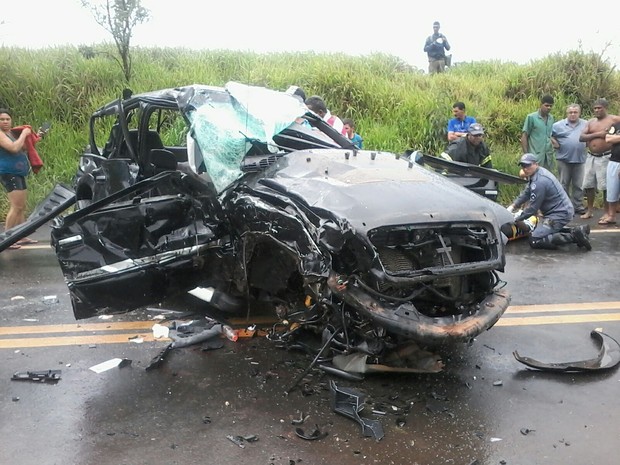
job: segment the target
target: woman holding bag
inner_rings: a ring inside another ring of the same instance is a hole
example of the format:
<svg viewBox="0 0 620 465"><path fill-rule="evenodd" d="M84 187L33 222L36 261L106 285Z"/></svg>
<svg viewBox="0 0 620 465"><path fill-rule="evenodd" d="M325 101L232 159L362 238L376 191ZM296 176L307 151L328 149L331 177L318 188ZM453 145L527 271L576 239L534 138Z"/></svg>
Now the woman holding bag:
<svg viewBox="0 0 620 465"><path fill-rule="evenodd" d="M29 173L30 169L28 157L24 149L25 142L32 132L29 128L23 128L17 138L11 131L12 125L12 116L8 109L0 108L0 182L7 191L9 207L5 222L5 231L24 222L27 199L26 177ZM8 248L17 249L22 245L37 242L28 238L24 238Z"/></svg>

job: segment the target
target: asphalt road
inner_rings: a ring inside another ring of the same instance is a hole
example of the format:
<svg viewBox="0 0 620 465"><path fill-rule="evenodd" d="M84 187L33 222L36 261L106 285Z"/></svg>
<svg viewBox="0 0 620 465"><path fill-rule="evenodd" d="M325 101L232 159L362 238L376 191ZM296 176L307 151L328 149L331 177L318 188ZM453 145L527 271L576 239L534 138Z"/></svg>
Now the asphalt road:
<svg viewBox="0 0 620 465"><path fill-rule="evenodd" d="M220 350L204 351L194 347L173 350L159 368L146 372L145 367L168 342L154 339L151 330L157 316L178 317L165 305L121 316L75 322L68 294L53 252L46 243L46 227L36 233L41 243L0 253L0 357L0 463L25 465L78 464L286 464L420 464L612 465L617 463L620 406L617 399L620 376L618 369L584 374L532 372L513 358L512 351L547 362L562 362L595 358L598 348L589 335L595 327L620 340L620 251L620 229L593 226L591 253L572 247L557 251L531 251L525 241L508 244L507 270L501 276L513 298L511 307L497 325L471 343L440 351L445 367L441 373L418 375L368 375L363 382L346 381L315 370L288 396L285 391L311 360L306 354L279 349L263 337L243 338L235 343L226 340ZM385 435L380 441L361 435L361 425L332 411L329 400L329 380L365 395L369 417L381 422ZM12 381L13 373L31 370L61 370L61 379L55 383ZM96 373L89 367L114 358L128 358L132 365ZM297 436L298 427L308 436L316 429L327 436L310 442ZM240 447L226 436L247 438ZM174 308L183 310L184 300ZM304 418L302 425L292 422Z"/></svg>

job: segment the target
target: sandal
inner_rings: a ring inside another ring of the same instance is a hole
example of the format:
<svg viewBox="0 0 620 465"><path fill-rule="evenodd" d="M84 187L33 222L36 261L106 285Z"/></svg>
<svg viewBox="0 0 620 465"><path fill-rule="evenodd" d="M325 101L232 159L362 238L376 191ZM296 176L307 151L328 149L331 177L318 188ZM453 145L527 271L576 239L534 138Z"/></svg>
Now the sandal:
<svg viewBox="0 0 620 465"><path fill-rule="evenodd" d="M21 245L19 246L24 245L36 244L40 241L32 239L31 239L27 237L17 241L16 244Z"/></svg>
<svg viewBox="0 0 620 465"><path fill-rule="evenodd" d="M7 249L12 250L16 250L21 248L21 245L15 243L15 244L10 245Z"/></svg>
<svg viewBox="0 0 620 465"><path fill-rule="evenodd" d="M616 224L616 220L612 220L607 217L602 217L598 222L599 225L612 225Z"/></svg>

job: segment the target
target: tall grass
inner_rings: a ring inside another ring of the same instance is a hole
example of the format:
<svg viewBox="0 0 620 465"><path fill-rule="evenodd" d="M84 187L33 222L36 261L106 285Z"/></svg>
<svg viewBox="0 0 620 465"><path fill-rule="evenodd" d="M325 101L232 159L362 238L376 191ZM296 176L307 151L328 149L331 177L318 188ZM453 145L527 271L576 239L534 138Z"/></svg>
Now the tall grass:
<svg viewBox="0 0 620 465"><path fill-rule="evenodd" d="M516 174L521 126L526 115L539 107L539 97L546 92L552 94L556 101L553 113L557 120L563 118L566 105L575 102L583 105L585 118L590 117L591 102L598 97L606 97L611 103L610 113L617 113L620 94L620 79L617 71L598 54L575 51L552 55L525 65L492 61L460 64L441 75L426 75L395 57L382 54L354 57L340 54L292 53L261 54L220 50L200 51L178 48L134 48L133 53L134 74L131 83L132 91L139 92L194 83L222 85L231 80L283 90L293 84L302 87L308 95L317 94L324 97L333 113L355 119L358 133L363 136L365 148L401 153L410 148L433 154L441 152L446 146L445 131L454 101L465 101L468 112L487 128L487 140L492 148L495 166L502 171ZM0 47L0 74L4 77L0 90L0 105L13 109L15 124L29 124L36 127L44 121L52 122L52 130L38 147L46 165L40 173L29 177L29 211L58 183L70 183L80 154L87 142L87 121L93 110L119 96L125 84L121 70L109 55L115 52L102 46L97 54L90 56L73 47L60 47L37 51L11 47ZM505 186L499 200L506 202L517 193L515 187ZM8 206L3 194L0 198L0 218L4 218Z"/></svg>

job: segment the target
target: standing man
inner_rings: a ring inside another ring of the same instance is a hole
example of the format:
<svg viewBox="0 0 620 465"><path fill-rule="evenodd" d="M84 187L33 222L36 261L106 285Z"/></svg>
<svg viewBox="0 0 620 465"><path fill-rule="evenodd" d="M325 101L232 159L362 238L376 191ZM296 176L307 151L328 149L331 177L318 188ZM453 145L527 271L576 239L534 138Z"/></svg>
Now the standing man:
<svg viewBox="0 0 620 465"><path fill-rule="evenodd" d="M572 104L567 107L566 112L567 117L553 124L551 142L556 151L556 158L558 165L559 180L572 202L576 214L582 215L586 211L583 205L583 184L586 155L586 142L580 142L580 137L588 122L581 118L581 107L577 104Z"/></svg>
<svg viewBox="0 0 620 465"><path fill-rule="evenodd" d="M608 101L603 98L598 98L593 105L594 117L588 121L584 130L581 135L579 140L586 143L588 153L586 158L583 188L585 191L587 203L586 212L580 216L584 219L593 217L595 195L597 191L602 191L605 212L598 222L602 225L608 224L607 183L606 185L607 167L611 153L611 143L606 141L606 136L609 129L613 124L620 121L620 117L607 114Z"/></svg>
<svg viewBox="0 0 620 465"><path fill-rule="evenodd" d="M551 141L552 127L555 122L554 118L550 113L554 103L553 97L549 95L544 95L541 99L541 104L538 110L527 115L523 125L521 139L521 145L523 153L532 153L536 155L538 164L552 172L554 165L554 150Z"/></svg>
<svg viewBox="0 0 620 465"><path fill-rule="evenodd" d="M470 126L466 137L460 137L455 141L450 143L447 149L447 153L453 161L465 162L471 164L488 168L493 168L490 150L483 139L484 135L484 128L480 123L475 123Z"/></svg>
<svg viewBox="0 0 620 465"><path fill-rule="evenodd" d="M529 179L527 186L508 208L511 213L525 204L523 211L514 218L517 223L537 214L539 210L543 216L529 237L529 243L532 248L539 249L557 249L559 245L576 243L578 247L591 250L589 239L589 225L584 225L572 228L566 226L573 218L574 210L571 202L562 186L552 173L538 164L536 155L527 152L520 158L519 165Z"/></svg>
<svg viewBox="0 0 620 465"><path fill-rule="evenodd" d="M607 205L608 203L606 224L611 225L616 223L616 217L618 202L620 198L620 123L615 123L609 130L605 138L606 142L611 143L611 153L607 169Z"/></svg>
<svg viewBox="0 0 620 465"><path fill-rule="evenodd" d="M450 46L445 36L439 32L440 26L440 22L436 21L433 24L433 34L427 37L424 48L424 50L427 54L429 62L429 74L432 74L444 72L446 63L445 50L450 51Z"/></svg>
<svg viewBox="0 0 620 465"><path fill-rule="evenodd" d="M461 137L467 136L470 125L476 122L476 118L466 115L465 108L465 104L462 102L455 102L452 107L453 118L449 120L447 128L447 137L449 142L452 142Z"/></svg>

